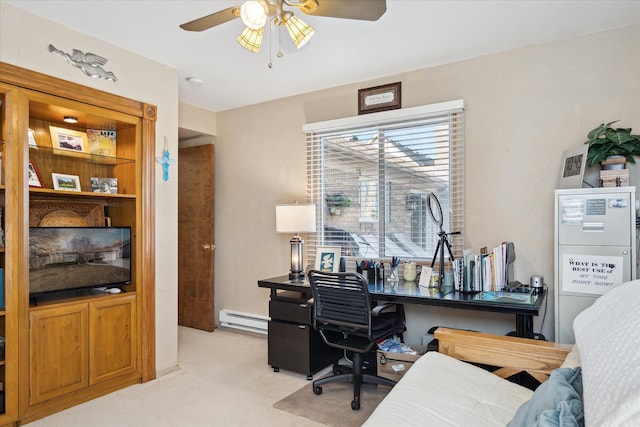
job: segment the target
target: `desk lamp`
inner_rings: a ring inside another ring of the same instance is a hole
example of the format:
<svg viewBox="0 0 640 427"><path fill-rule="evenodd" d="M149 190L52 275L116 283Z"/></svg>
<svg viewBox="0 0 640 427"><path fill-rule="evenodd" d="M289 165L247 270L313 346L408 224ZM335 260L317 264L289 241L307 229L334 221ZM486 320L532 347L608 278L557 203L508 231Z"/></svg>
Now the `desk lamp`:
<svg viewBox="0 0 640 427"><path fill-rule="evenodd" d="M276 205L276 231L279 233L294 233L294 236L290 239L291 251L291 269L289 275L289 280L300 280L304 278L303 257L303 240L298 233L311 232L316 232L315 209L315 205L302 205L294 204L292 205Z"/></svg>

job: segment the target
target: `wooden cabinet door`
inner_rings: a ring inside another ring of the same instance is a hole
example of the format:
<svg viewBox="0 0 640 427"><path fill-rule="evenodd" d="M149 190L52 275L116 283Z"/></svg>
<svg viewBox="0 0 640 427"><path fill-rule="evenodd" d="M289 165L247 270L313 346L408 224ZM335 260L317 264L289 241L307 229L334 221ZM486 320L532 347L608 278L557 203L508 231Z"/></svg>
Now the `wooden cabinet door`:
<svg viewBox="0 0 640 427"><path fill-rule="evenodd" d="M111 378L128 373L133 372L137 369L137 361L136 306L136 295L129 295L116 298L111 298L90 303L89 316L90 341L89 370L89 383L92 385Z"/></svg>
<svg viewBox="0 0 640 427"><path fill-rule="evenodd" d="M30 343L30 404L32 405L88 386L88 304L82 303L35 310L30 311L30 329L29 333Z"/></svg>

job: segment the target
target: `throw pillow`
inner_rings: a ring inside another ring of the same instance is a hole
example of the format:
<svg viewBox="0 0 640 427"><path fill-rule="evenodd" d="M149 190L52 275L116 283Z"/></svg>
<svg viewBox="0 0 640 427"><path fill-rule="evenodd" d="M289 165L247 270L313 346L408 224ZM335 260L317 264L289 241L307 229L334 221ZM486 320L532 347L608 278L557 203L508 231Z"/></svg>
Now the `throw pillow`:
<svg viewBox="0 0 640 427"><path fill-rule="evenodd" d="M507 427L524 427L559 426L563 427L574 426L584 426L584 414L582 400L582 382L581 367L573 368L559 368L552 371L549 379L538 387L531 398L520 406Z"/></svg>
<svg viewBox="0 0 640 427"><path fill-rule="evenodd" d="M618 285L601 296L589 307L576 316L573 326L578 347L579 345L584 388L583 400L586 420L589 425L597 426L634 427L640 426L640 351L640 317L637 312L640 305L640 279Z"/></svg>

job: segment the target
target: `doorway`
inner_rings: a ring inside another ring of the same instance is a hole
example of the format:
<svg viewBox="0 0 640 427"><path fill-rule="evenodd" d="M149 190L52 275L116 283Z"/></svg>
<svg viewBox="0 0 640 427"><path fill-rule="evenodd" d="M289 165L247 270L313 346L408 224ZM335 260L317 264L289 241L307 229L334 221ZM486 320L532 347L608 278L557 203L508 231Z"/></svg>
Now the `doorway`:
<svg viewBox="0 0 640 427"><path fill-rule="evenodd" d="M178 195L178 325L209 331L213 331L215 327L214 286L214 252L215 248L214 229L214 144L201 145L179 148L178 167L179 190Z"/></svg>

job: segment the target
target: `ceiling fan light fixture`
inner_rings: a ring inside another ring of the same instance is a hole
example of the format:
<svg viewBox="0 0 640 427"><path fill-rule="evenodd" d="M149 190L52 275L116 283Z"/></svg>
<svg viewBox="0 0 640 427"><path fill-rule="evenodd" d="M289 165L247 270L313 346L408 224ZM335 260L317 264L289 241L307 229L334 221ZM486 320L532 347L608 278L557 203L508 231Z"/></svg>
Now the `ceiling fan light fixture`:
<svg viewBox="0 0 640 427"><path fill-rule="evenodd" d="M242 4L240 10L240 16L244 24L249 28L255 30L264 27L267 20L267 13L265 5L262 1L250 0Z"/></svg>
<svg viewBox="0 0 640 427"><path fill-rule="evenodd" d="M252 29L247 27L241 34L237 39L238 42L242 47L251 52L258 53L260 50L263 36L264 32L264 27L257 29Z"/></svg>
<svg viewBox="0 0 640 427"><path fill-rule="evenodd" d="M310 26L290 12L287 12L283 18L284 24L296 48L299 49L307 43L315 33L315 30Z"/></svg>

